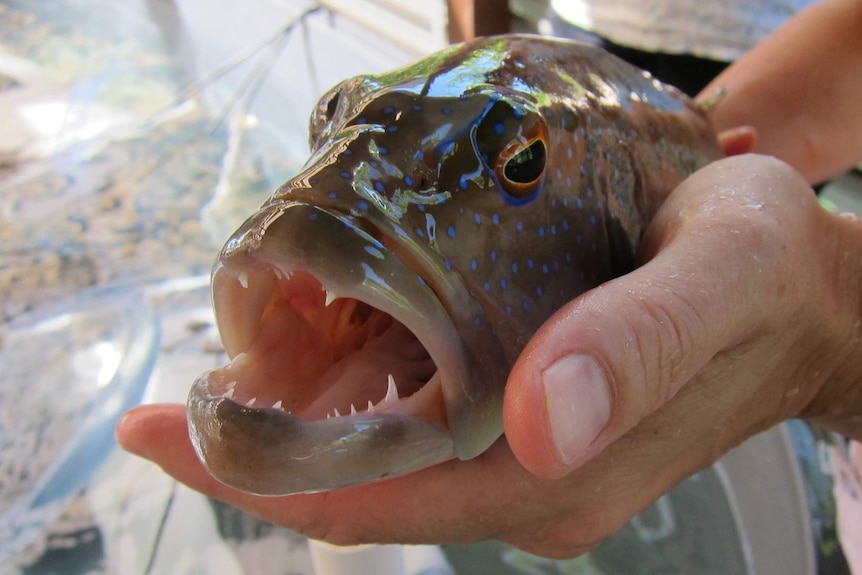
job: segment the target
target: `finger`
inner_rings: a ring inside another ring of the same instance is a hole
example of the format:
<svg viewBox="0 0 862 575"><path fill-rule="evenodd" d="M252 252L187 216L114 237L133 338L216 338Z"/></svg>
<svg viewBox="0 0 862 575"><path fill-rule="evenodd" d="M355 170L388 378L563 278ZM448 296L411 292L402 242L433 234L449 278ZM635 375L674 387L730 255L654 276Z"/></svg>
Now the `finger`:
<svg viewBox="0 0 862 575"><path fill-rule="evenodd" d="M666 402L720 351L731 348L752 334L781 303L775 294L792 287L781 264L787 259L782 242L769 240L788 222L762 215L775 212L767 201L791 203L787 197L762 198L759 191L780 176L786 185L810 196L808 185L777 162L746 156L719 161L692 176L671 196L657 218L645 249L658 254L643 267L583 295L556 313L533 337L514 367L507 385L504 409L506 435L514 453L526 468L540 477L560 477L589 460Z"/></svg>
<svg viewBox="0 0 862 575"><path fill-rule="evenodd" d="M757 140L757 130L751 126L741 126L722 131L718 135L719 144L725 156L732 156L746 154L751 152L756 144Z"/></svg>
<svg viewBox="0 0 862 575"><path fill-rule="evenodd" d="M177 480L206 495L228 503L267 521L291 528L312 538L340 544L385 543L429 543L443 541L469 541L498 535L500 529L511 522L512 509L504 510L499 505L500 498L514 499L511 493L531 479L512 456L505 442L501 441L480 457L468 462L448 462L418 473L373 484L321 493L273 497L256 496L228 487L212 477L198 460L189 440L184 405L148 405L131 410L119 421L116 432L119 443L128 451L153 461ZM493 489L487 489L502 477L508 479Z"/></svg>

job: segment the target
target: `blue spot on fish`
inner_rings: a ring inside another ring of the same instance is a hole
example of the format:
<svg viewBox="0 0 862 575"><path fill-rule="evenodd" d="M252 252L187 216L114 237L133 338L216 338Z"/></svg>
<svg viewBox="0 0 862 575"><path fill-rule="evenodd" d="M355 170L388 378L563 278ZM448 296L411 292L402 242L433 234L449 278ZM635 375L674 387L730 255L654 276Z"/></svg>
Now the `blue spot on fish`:
<svg viewBox="0 0 862 575"><path fill-rule="evenodd" d="M490 253L490 258L492 262L496 262L497 258L497 254L496 250L492 250Z"/></svg>
<svg viewBox="0 0 862 575"><path fill-rule="evenodd" d="M390 133L392 133L397 132L398 128L398 126L394 125L389 125L391 126L387 126L386 131Z"/></svg>
<svg viewBox="0 0 862 575"><path fill-rule="evenodd" d="M504 132L504 124L501 122L496 122L494 126L495 131L498 135L502 135Z"/></svg>
<svg viewBox="0 0 862 575"><path fill-rule="evenodd" d="M409 176L404 176L404 181L406 185L412 187L413 185L413 179Z"/></svg>
<svg viewBox="0 0 862 575"><path fill-rule="evenodd" d="M516 223L516 231L518 232L522 232L523 230L523 225L520 221Z"/></svg>
<svg viewBox="0 0 862 575"><path fill-rule="evenodd" d="M501 288L504 289L507 287L507 281L505 277L504 278L500 278L499 283Z"/></svg>
<svg viewBox="0 0 862 575"><path fill-rule="evenodd" d="M513 262L511 266L512 272L515 274L517 274L519 269L518 264L515 262Z"/></svg>
<svg viewBox="0 0 862 575"><path fill-rule="evenodd" d="M459 187L462 189L466 189L468 185L468 180L466 176L462 175L459 180Z"/></svg>
<svg viewBox="0 0 862 575"><path fill-rule="evenodd" d="M476 271L478 267L478 262L476 258L472 258L471 261L470 266L472 271Z"/></svg>
<svg viewBox="0 0 862 575"><path fill-rule="evenodd" d="M492 215L492 221L495 225L499 225L500 221L499 215L495 213L493 214Z"/></svg>
<svg viewBox="0 0 862 575"><path fill-rule="evenodd" d="M385 188L384 184L380 181L376 181L374 184L374 187L377 192L381 193L385 192Z"/></svg>
<svg viewBox="0 0 862 575"><path fill-rule="evenodd" d="M349 180L351 179L351 175L349 172L345 171L341 171L340 173L340 177L344 179Z"/></svg>
<svg viewBox="0 0 862 575"><path fill-rule="evenodd" d="M481 224L481 215L477 212L475 212L473 218L475 223L477 224Z"/></svg>
<svg viewBox="0 0 862 575"><path fill-rule="evenodd" d="M534 267L534 261L530 258L528 258L527 261L527 266L529 269L533 269Z"/></svg>
<svg viewBox="0 0 862 575"><path fill-rule="evenodd" d="M447 229L447 234L449 238L454 238L456 234L454 226L450 225Z"/></svg>
<svg viewBox="0 0 862 575"><path fill-rule="evenodd" d="M311 213L310 213L308 217L308 220L313 222L318 220L319 214L315 212Z"/></svg>
<svg viewBox="0 0 862 575"><path fill-rule="evenodd" d="M388 105L383 108L383 113L389 115L387 114L391 114L394 110L394 107L390 105Z"/></svg>
<svg viewBox="0 0 862 575"><path fill-rule="evenodd" d="M367 201L363 200L359 200L358 205L359 209L363 212L367 212L369 208Z"/></svg>

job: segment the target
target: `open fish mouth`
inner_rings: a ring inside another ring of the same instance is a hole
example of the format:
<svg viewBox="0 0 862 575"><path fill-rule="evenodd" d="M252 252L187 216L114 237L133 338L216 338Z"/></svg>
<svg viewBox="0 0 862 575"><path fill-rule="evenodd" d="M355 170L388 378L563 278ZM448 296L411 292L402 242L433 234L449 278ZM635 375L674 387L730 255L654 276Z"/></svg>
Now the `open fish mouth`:
<svg viewBox="0 0 862 575"><path fill-rule="evenodd" d="M188 416L192 441L203 464L220 481L251 493L277 495L326 490L411 472L457 456L449 421L450 416L456 417L469 371L466 353L450 316L434 290L431 275L417 269L408 254L366 222L299 201L265 208L248 220L224 247L213 273L213 298L217 324L231 364L201 375L190 390Z"/></svg>

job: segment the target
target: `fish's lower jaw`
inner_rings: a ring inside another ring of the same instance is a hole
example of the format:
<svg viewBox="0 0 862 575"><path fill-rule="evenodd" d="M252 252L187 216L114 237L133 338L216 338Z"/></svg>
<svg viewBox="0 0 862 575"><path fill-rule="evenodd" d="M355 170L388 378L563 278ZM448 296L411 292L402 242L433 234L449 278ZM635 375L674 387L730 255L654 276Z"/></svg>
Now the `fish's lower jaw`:
<svg viewBox="0 0 862 575"><path fill-rule="evenodd" d="M255 494L274 496L323 491L395 477L455 458L454 442L448 430L426 420L394 410L401 400L383 400L375 410L316 420L304 420L289 414L279 407L250 407L229 399L231 385L226 383L227 393L215 396L210 393L212 371L201 376L193 386L189 398L188 420L191 440L200 460L215 478L232 487Z"/></svg>

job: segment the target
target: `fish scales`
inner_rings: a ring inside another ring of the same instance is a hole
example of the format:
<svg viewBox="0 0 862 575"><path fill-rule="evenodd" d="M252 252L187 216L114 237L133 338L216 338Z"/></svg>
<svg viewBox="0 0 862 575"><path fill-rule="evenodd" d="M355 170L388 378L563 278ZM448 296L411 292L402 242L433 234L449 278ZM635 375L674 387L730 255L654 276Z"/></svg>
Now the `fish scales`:
<svg viewBox="0 0 862 575"><path fill-rule="evenodd" d="M662 201L688 174L721 155L717 139L704 111L674 89L597 48L574 42L513 34L457 45L393 73L347 79L322 97L310 120L311 157L301 173L284 184L225 244L213 272L214 308L231 365L203 374L192 387L188 410L192 440L201 459L215 478L254 493L282 494L330 489L407 473L448 459L476 457L500 436L503 390L510 367L532 334L555 310L582 293L633 268L640 236Z"/></svg>

